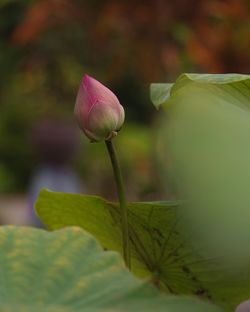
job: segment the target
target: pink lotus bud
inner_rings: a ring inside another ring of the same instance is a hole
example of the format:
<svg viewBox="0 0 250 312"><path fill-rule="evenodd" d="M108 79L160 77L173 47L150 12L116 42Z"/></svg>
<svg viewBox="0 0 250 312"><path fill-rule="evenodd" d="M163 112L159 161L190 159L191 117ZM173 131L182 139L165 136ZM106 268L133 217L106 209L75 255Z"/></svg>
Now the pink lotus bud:
<svg viewBox="0 0 250 312"><path fill-rule="evenodd" d="M124 122L125 115L124 110L119 101L112 91L93 78L85 74L81 82L76 101L75 108L75 116L80 127L91 141L96 141L109 140L116 136Z"/></svg>
<svg viewBox="0 0 250 312"><path fill-rule="evenodd" d="M246 300L248 301L245 301L238 306L237 307L235 311L236 312L249 312L250 310L250 300Z"/></svg>

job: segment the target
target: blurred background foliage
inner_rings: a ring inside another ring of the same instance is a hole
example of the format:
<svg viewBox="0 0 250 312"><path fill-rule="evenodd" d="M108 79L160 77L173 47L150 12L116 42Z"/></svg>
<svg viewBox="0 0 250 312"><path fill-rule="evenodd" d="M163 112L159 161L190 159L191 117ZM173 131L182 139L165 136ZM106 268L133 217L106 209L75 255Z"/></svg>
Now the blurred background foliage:
<svg viewBox="0 0 250 312"><path fill-rule="evenodd" d="M142 1L96 0L0 0L0 67L1 71L0 88L0 192L23 192L27 190L32 171L39 163L32 142L33 128L39 121L45 119L60 120L73 123L73 110L76 94L82 75L88 73L104 83L117 94L126 111L127 123L117 141L120 150L128 192L130 199L151 199L172 196L164 193L159 185L154 156L154 131L156 112L149 102L149 82L172 81L182 72L233 72L250 73L250 2L246 0L174 0L146 0ZM112 174L103 144L86 144L86 140L79 133L81 147L75 157L73 165L80 176L87 192L100 194L109 198L113 197Z"/></svg>

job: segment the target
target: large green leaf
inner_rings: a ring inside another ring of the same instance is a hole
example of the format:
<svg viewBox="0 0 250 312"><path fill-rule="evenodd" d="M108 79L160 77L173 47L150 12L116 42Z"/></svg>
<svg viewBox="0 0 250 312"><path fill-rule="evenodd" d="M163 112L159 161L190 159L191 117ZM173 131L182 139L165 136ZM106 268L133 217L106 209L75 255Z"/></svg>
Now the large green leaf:
<svg viewBox="0 0 250 312"><path fill-rule="evenodd" d="M249 299L250 287L250 264L250 250L249 246L250 236L250 169L249 165L250 155L250 75L231 74L219 75L182 74L177 80L170 91L163 88L164 84L151 86L152 98L155 105L162 104L166 112L166 117L159 134L161 145L159 158L162 162L162 172L168 171L170 175L175 178L175 182L180 198L185 199L181 217L185 217L188 236L196 246L205 246L208 255L225 257L239 279L236 291L239 295L245 293L245 299ZM168 154L168 161L165 159Z"/></svg>
<svg viewBox="0 0 250 312"><path fill-rule="evenodd" d="M163 105L167 103L170 97L173 98L175 92L179 89L183 87L191 84L195 84L200 87L210 88L211 86L217 89L218 95L221 96L221 95L218 89L221 88L229 91L230 87L233 89L239 87L243 90L239 90L239 88L237 93L234 89L235 94L235 98L239 97L239 93L244 92L244 89L249 88L248 82L250 78L250 75L238 74L195 74L191 73L189 74L183 74L179 77L175 83L152 83L150 86L150 97L152 101L156 108L158 108ZM225 99L228 97L224 94ZM244 97L248 97L245 93ZM193 95L189 94L189 97Z"/></svg>
<svg viewBox="0 0 250 312"><path fill-rule="evenodd" d="M0 282L0 312L47 312L120 311L152 311L156 309L160 311L177 312L219 312L218 308L191 298L184 298L159 294L157 290L146 283L134 278L125 268L117 253L103 251L94 238L79 228L69 228L51 233L45 231L28 228L9 226L0 227L0 265L1 269Z"/></svg>
<svg viewBox="0 0 250 312"><path fill-rule="evenodd" d="M180 76L172 87L168 99L162 103L166 109L166 121L161 129L160 139L162 156L168 155L169 161L164 163L164 157L160 157L163 168L170 164L169 170L174 177L180 197L186 199L185 211L193 230L200 239L200 244L210 246L209 253L226 255L237 263L250 258L250 251L246 247L250 238L250 172L249 168L250 150L250 76L237 74L211 75L185 74ZM155 103L159 104L159 98L152 93ZM170 91L165 91L166 97ZM194 225L197 225L196 231L194 231ZM165 98L162 94L160 98Z"/></svg>
<svg viewBox="0 0 250 312"><path fill-rule="evenodd" d="M130 238L132 251L132 271L140 277L148 276L156 284L170 293L181 294L191 294L210 299L230 311L239 303L249 296L249 280L244 281L245 290L242 286L242 281L227 275L231 272L224 272L225 267L221 268L221 263L216 260L205 258L187 246L178 231L179 216L178 211L178 202L154 202L150 203L129 203ZM97 237L103 247L121 252L120 214L117 205L106 201L99 197L54 193L43 189L36 204L36 210L42 221L51 230L57 229L72 225L78 225Z"/></svg>

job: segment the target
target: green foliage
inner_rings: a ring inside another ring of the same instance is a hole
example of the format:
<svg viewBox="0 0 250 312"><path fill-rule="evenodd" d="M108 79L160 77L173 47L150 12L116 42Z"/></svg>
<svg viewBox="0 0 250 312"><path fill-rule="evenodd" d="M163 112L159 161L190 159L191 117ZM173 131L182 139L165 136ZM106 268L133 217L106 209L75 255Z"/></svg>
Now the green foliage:
<svg viewBox="0 0 250 312"><path fill-rule="evenodd" d="M162 104L166 102L170 95L171 87L172 89L173 84L165 83L155 83L150 85L150 91L151 99L156 108L159 109Z"/></svg>
<svg viewBox="0 0 250 312"><path fill-rule="evenodd" d="M178 229L179 217L179 202L171 202L132 203L128 204L129 212L130 236L132 254L132 272L141 277L149 277L151 281L169 293L198 295L216 302L229 311L244 299L248 298L250 286L249 281L231 276L230 270L226 271L227 267L215 259L208 259L186 245L184 240ZM120 212L117 205L94 196L85 196L50 192L43 189L36 204L36 210L42 221L51 231L72 225L80 226L95 236L100 242L104 248L121 252Z"/></svg>
<svg viewBox="0 0 250 312"><path fill-rule="evenodd" d="M237 106L237 97L239 101L239 94L243 92L245 88L249 89L249 83L250 75L238 74L191 74L183 74L179 77L175 83L152 83L150 86L150 96L152 101L156 108L158 108L163 105L166 104L171 94L172 95L171 100L172 100L177 90L189 85L195 85L199 87L207 88L207 90L214 88L218 96L221 96L220 89L222 93L224 90L224 99L227 100L226 92L229 93L230 89L234 89L234 94L231 95L235 98L235 103ZM250 101L245 93L245 100ZM239 87L237 92L237 86ZM190 92L189 96L192 95ZM247 106L249 104L244 104Z"/></svg>
<svg viewBox="0 0 250 312"><path fill-rule="evenodd" d="M250 238L250 198L249 194L250 176L249 171L250 147L249 143L250 123L250 76L237 74L214 75L184 74L177 79L171 90L167 90L167 86L154 84L151 87L151 96L155 105L162 104L165 110L168 122L162 123L159 139L161 143L161 149L159 153L163 172L168 172L174 179L178 195L186 201L182 211L186 221L186 228L189 239L193 245L202 247L209 256L226 258L225 265L230 265L232 270L239 280L245 280L241 282L247 290L246 280L249 276L249 267L250 251L247 246ZM237 286L240 291L241 286Z"/></svg>
<svg viewBox="0 0 250 312"><path fill-rule="evenodd" d="M0 261L2 273L0 280L0 310L4 312L39 312L46 311L50 312L103 311L151 311L155 309L162 311L176 312L185 310L187 312L220 312L217 308L197 300L172 296L168 297L161 295L157 290L146 283L135 278L126 270L118 254L111 252L104 252L92 236L78 228L69 228L51 233L42 230L20 227L6 226L0 228Z"/></svg>
<svg viewBox="0 0 250 312"><path fill-rule="evenodd" d="M249 165L250 153L249 137L250 129L250 75L231 74L215 75L184 74L179 77L171 89L170 96L167 100L163 99L162 103L165 109L168 122L163 125L160 134L162 167L167 169L175 179L175 183L179 193L180 198L187 200L184 211L188 221L188 226L196 240L196 245L207 246L207 252L212 255L217 256L225 255L234 266L245 264L248 270L248 262L250 258L250 251L246 247L250 238L250 213L249 209L250 203L249 189L250 181ZM162 100L153 92L152 97L157 105ZM152 85L152 91L157 87L157 91L162 86ZM165 164L162 155L168 155L169 161L165 158ZM165 99L170 93L165 91ZM172 165L167 167L167 163Z"/></svg>

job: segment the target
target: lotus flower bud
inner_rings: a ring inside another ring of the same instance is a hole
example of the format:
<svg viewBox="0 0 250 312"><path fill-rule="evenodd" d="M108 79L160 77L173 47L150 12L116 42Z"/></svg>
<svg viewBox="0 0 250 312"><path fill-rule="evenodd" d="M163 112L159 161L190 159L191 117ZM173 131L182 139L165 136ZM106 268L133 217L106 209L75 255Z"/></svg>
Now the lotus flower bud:
<svg viewBox="0 0 250 312"><path fill-rule="evenodd" d="M250 300L248 300L242 303L238 306L237 307L235 311L236 312L246 312L250 311Z"/></svg>
<svg viewBox="0 0 250 312"><path fill-rule="evenodd" d="M90 140L94 142L105 140L109 140L113 138L121 128L124 122L125 115L124 110L119 101L112 91L93 78L85 74L81 82L76 101L75 108L75 115L79 126Z"/></svg>

